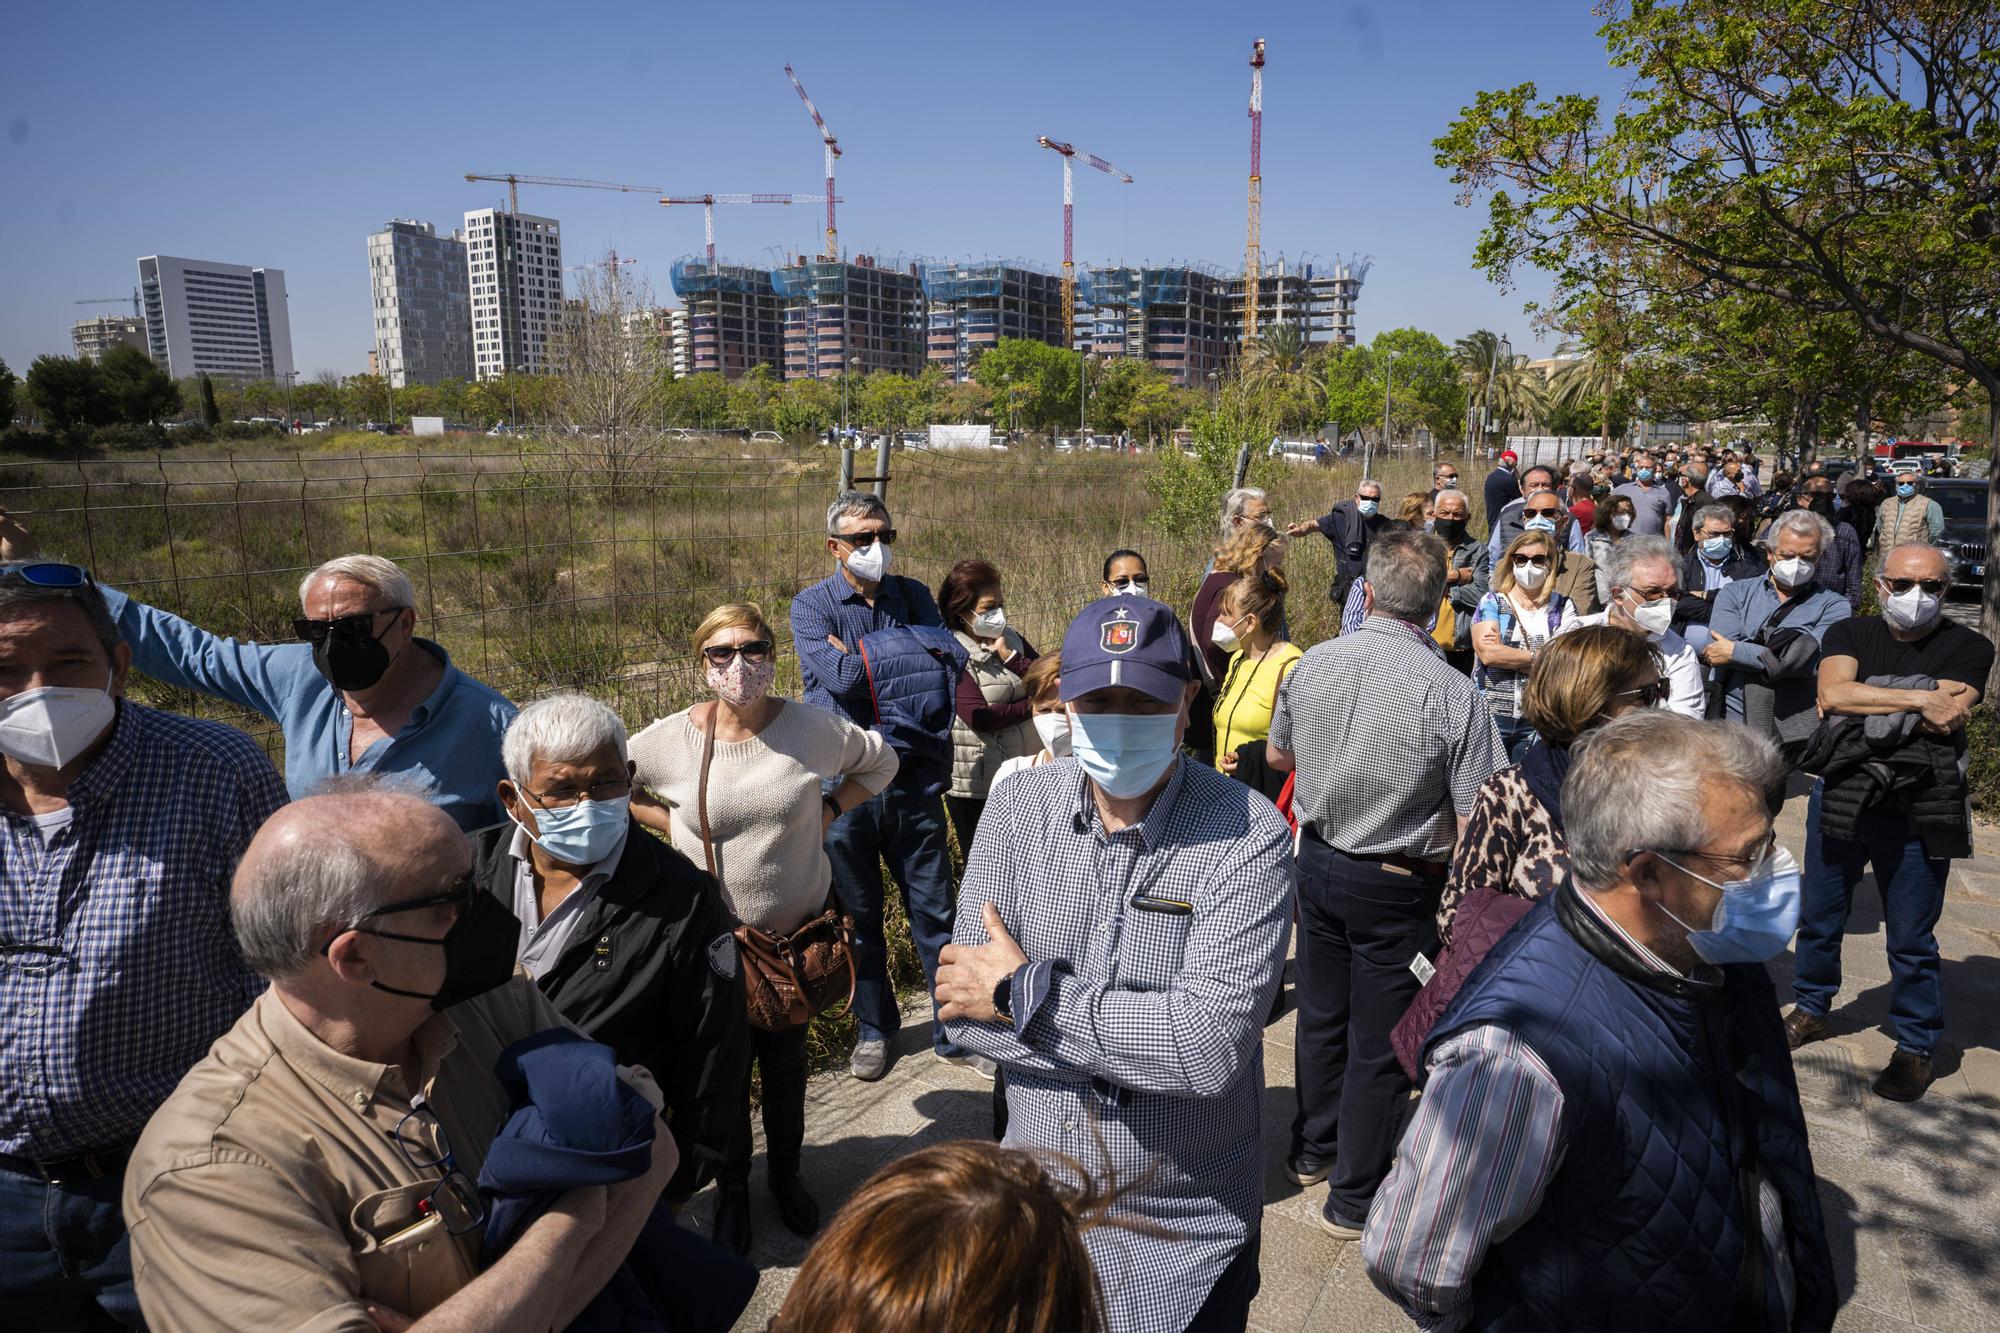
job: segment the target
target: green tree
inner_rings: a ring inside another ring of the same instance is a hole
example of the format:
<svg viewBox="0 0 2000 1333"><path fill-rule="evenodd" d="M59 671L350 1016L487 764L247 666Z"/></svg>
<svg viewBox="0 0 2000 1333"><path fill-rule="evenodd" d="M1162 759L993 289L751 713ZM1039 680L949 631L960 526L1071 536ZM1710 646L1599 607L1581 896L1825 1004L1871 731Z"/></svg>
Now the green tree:
<svg viewBox="0 0 2000 1333"><path fill-rule="evenodd" d="M1316 427L1324 420L1326 380L1314 364L1317 360L1304 322L1289 321L1266 326L1244 353L1243 379L1250 387L1273 400L1280 429L1306 429Z"/></svg>
<svg viewBox="0 0 2000 1333"><path fill-rule="evenodd" d="M949 385L934 414L934 420L950 423L968 423L991 422L994 411L994 394L990 387L974 382Z"/></svg>
<svg viewBox="0 0 2000 1333"><path fill-rule="evenodd" d="M0 359L0 431L13 425L16 413L17 389L18 379L4 361Z"/></svg>
<svg viewBox="0 0 2000 1333"><path fill-rule="evenodd" d="M884 372L868 375L861 384L853 405L856 418L862 425L886 431L902 431L919 423L921 397L917 380L907 376Z"/></svg>
<svg viewBox="0 0 2000 1333"><path fill-rule="evenodd" d="M345 413L351 420L387 423L394 412L392 395L387 380L378 375L358 374L349 377L342 389Z"/></svg>
<svg viewBox="0 0 2000 1333"><path fill-rule="evenodd" d="M1466 393L1460 367L1452 353L1436 336L1409 328L1383 331L1368 345L1334 350L1326 365L1325 419L1339 426L1343 435L1358 428L1368 438L1380 438L1387 389L1392 425L1403 435L1421 426L1442 442L1457 441L1463 433Z"/></svg>
<svg viewBox="0 0 2000 1333"><path fill-rule="evenodd" d="M788 437L814 436L829 430L838 422L839 394L831 382L817 379L803 379L784 383L780 388L772 409L773 428Z"/></svg>
<svg viewBox="0 0 2000 1333"><path fill-rule="evenodd" d="M109 423L113 418L113 406L106 392L98 367L88 359L44 355L31 364L26 380L27 393L54 432L75 441L93 427Z"/></svg>
<svg viewBox="0 0 2000 1333"><path fill-rule="evenodd" d="M1079 395L1081 358L1077 352L1033 340L1003 338L981 355L973 370L974 380L1002 398L1000 405L1029 429L1056 432L1073 427L1078 420L1081 407Z"/></svg>
<svg viewBox="0 0 2000 1333"><path fill-rule="evenodd" d="M222 418L213 383L209 375L205 372L199 376L199 394L201 419L204 426L212 429L220 424Z"/></svg>
<svg viewBox="0 0 2000 1333"><path fill-rule="evenodd" d="M157 425L160 420L178 413L182 405L180 386L156 365L148 354L129 344L120 344L108 350L98 363L99 377L114 419L131 424Z"/></svg>
<svg viewBox="0 0 2000 1333"><path fill-rule="evenodd" d="M757 364L729 386L727 415L730 425L743 429L758 430L772 429L779 387L775 372L768 364Z"/></svg>
<svg viewBox="0 0 2000 1333"><path fill-rule="evenodd" d="M727 424L731 390L723 376L715 372L702 372L683 378L669 381L663 388L664 411L668 425L697 429L715 429Z"/></svg>

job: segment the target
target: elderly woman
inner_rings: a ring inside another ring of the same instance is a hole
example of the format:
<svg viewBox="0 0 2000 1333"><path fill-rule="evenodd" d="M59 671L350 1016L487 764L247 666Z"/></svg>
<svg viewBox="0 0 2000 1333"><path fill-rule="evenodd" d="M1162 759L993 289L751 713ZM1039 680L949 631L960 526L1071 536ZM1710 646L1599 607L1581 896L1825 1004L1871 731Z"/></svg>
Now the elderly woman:
<svg viewBox="0 0 2000 1333"><path fill-rule="evenodd" d="M943 621L967 651L967 666L958 683L952 725L953 761L946 802L962 858L969 853L990 786L1003 762L1033 753L1038 746L1023 672L1038 654L1007 622L1000 574L984 560L970 559L955 563L938 589L937 599Z"/></svg>
<svg viewBox="0 0 2000 1333"><path fill-rule="evenodd" d="M1519 760L1521 750L1534 738L1534 728L1521 707L1521 693L1536 653L1556 634L1569 607L1568 598L1554 588L1553 571L1560 553L1553 532L1532 528L1512 540L1493 574L1491 591L1481 600L1472 629L1472 645L1478 663L1472 680L1489 707L1511 759Z"/></svg>
<svg viewBox="0 0 2000 1333"><path fill-rule="evenodd" d="M1607 566L1615 546L1627 536L1636 517L1636 508L1630 496L1613 495L1595 509L1595 517L1585 538L1585 552L1594 564L1599 603L1608 605L1611 599L1610 584Z"/></svg>
<svg viewBox="0 0 2000 1333"><path fill-rule="evenodd" d="M827 906L833 875L824 844L827 829L837 817L886 788L898 766L897 756L878 735L833 712L775 696L776 646L771 627L755 604L729 604L714 609L694 632L693 643L714 699L652 723L632 741L635 817L670 838L675 849L701 864L713 863L723 905L735 921L781 937ZM819 1206L799 1181L807 1073L806 1026L779 1032L751 1031L751 1048L761 1074L769 1185L787 1229L805 1236L818 1229ZM748 1066L726 1096L733 1132L719 1178L713 1235L741 1255L750 1245L748 1182L751 1146Z"/></svg>
<svg viewBox="0 0 2000 1333"><path fill-rule="evenodd" d="M730 1150L737 1097L747 1070L747 1025L739 986L710 965L710 945L728 929L706 875L668 845L634 830L628 799L632 789L625 728L609 706L580 694L559 694L530 703L512 720L501 742L506 776L497 786L508 821L473 834L474 884L508 908L520 923L516 959L560 1011L588 1036L613 1048L621 1063L646 1067L666 1097L663 1109L680 1151L680 1165L666 1193L669 1201L683 1201L721 1167Z"/></svg>

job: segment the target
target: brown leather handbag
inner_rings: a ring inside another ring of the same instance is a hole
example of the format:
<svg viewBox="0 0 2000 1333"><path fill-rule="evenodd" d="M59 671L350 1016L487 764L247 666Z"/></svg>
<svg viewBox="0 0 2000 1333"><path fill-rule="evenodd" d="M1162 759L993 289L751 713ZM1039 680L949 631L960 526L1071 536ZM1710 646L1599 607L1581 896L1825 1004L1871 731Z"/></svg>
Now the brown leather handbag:
<svg viewBox="0 0 2000 1333"><path fill-rule="evenodd" d="M777 1032L800 1027L838 1001L842 1015L852 1006L856 975L852 948L854 923L831 888L823 910L784 936L739 924L733 932L742 966L748 1020L758 1030ZM711 703L698 787L699 820L708 872L721 884L705 802L715 745L716 706Z"/></svg>

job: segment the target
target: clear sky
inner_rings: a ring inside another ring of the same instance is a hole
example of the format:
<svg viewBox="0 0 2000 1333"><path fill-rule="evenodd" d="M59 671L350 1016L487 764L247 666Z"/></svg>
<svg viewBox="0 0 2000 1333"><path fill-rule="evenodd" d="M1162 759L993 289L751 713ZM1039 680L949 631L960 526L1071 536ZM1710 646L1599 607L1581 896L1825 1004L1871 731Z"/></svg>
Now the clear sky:
<svg viewBox="0 0 2000 1333"><path fill-rule="evenodd" d="M1022 256L1054 268L1061 259L1059 160L1035 136L1064 138L1133 174L1136 184L1078 171L1077 262L1199 260L1237 271L1244 249L1250 40L1266 38L1263 231L1266 258L1366 253L1375 259L1357 311L1360 336L1412 323L1450 340L1477 326L1508 330L1529 351L1523 302L1544 294L1537 280L1503 293L1469 268L1481 210L1459 208L1429 144L1477 91L1533 79L1544 89L1617 93L1587 0L1228 3L963 3L793 4L487 0L481 4L67 1L16 10L0 94L0 356L20 373L37 353L68 353L72 320L122 308L71 303L130 293L140 254L161 253L284 269L299 370L362 371L373 338L364 237L392 216L460 226L463 212L502 201L505 187L463 181L466 171L580 177L703 192L817 192L822 151L781 66L791 61L842 143L840 237L847 252L914 258ZM569 265L617 250L636 257L660 300L672 303L669 263L701 247L700 209L663 209L645 196L523 186L521 208L561 219ZM818 248L821 208L718 207L718 253L752 262Z"/></svg>

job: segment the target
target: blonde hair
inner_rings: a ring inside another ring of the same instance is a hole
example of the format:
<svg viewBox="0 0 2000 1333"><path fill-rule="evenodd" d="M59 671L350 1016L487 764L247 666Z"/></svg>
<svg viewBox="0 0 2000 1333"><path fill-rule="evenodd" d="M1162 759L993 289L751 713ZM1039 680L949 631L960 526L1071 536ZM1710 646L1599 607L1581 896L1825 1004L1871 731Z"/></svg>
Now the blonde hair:
<svg viewBox="0 0 2000 1333"><path fill-rule="evenodd" d="M1058 696L1060 681L1060 651L1051 651L1037 658L1027 666L1022 676L1022 682L1028 692L1031 708L1040 706Z"/></svg>
<svg viewBox="0 0 2000 1333"><path fill-rule="evenodd" d="M1423 511L1431 502L1430 492L1421 490L1406 493L1401 501L1399 515L1399 520L1416 526L1423 521Z"/></svg>
<svg viewBox="0 0 2000 1333"><path fill-rule="evenodd" d="M1504 550L1501 559L1491 571L1491 590L1504 595L1511 593L1516 586L1513 570L1513 557L1531 544L1542 544L1546 549L1550 565L1549 579L1553 579L1558 555L1554 535L1538 530L1524 532L1515 538ZM1546 580L1540 592L1546 592L1550 586Z"/></svg>
<svg viewBox="0 0 2000 1333"><path fill-rule="evenodd" d="M1282 539L1271 530L1260 525L1253 525L1238 532L1216 548L1215 570L1250 576L1281 564L1283 552Z"/></svg>
<svg viewBox="0 0 2000 1333"><path fill-rule="evenodd" d="M760 607L753 603L731 603L716 607L704 617L693 633L692 648L698 653L711 637L724 630L734 628L747 629L767 640L775 641L775 636Z"/></svg>

